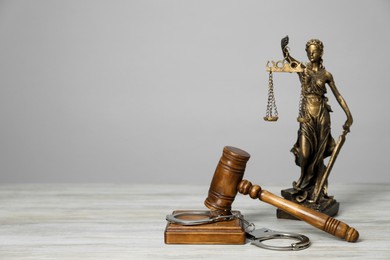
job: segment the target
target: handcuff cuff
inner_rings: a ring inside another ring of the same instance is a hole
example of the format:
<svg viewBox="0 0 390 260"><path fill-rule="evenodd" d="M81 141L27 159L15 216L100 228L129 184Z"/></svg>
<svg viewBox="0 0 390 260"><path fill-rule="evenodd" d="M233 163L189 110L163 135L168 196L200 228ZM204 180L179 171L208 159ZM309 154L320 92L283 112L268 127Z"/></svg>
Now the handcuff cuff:
<svg viewBox="0 0 390 260"><path fill-rule="evenodd" d="M241 220L243 224L246 235L247 240L253 245L266 249L281 251L296 251L305 249L310 246L310 241L307 236L296 233L277 231L272 230L267 228L256 229L254 223L251 223L244 219L242 215L238 213L233 213L229 215L221 215L213 216L210 211L191 211L189 212L179 212L166 216L166 220L171 223L187 226L207 224L223 221L232 220L237 218ZM265 244L263 241L271 240L272 239L290 239L300 241L296 243L293 243L289 246L274 246ZM205 218L193 220L186 220L178 217L188 215L209 216Z"/></svg>

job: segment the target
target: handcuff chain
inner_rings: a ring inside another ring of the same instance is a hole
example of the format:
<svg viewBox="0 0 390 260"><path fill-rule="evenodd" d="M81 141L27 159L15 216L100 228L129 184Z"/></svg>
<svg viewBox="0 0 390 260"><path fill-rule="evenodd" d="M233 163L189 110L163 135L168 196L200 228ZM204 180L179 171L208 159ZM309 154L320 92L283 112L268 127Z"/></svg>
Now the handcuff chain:
<svg viewBox="0 0 390 260"><path fill-rule="evenodd" d="M241 214L234 214L235 216L243 222L244 226L245 233L246 232L250 232L254 230L256 229L254 228L256 228L254 223L250 222L245 219L244 218Z"/></svg>

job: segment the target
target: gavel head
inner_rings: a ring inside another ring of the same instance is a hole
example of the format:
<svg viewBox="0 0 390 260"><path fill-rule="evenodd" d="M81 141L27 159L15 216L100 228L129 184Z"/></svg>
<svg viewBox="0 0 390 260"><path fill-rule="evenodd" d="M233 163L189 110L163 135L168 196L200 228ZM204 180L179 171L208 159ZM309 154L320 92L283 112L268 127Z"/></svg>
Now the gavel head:
<svg viewBox="0 0 390 260"><path fill-rule="evenodd" d="M243 177L245 170L246 164L250 157L250 154L238 148L227 146L224 147L222 156L216 168L210 187L208 195L204 203L209 208L211 212L217 215L231 215L231 206L235 198L238 191L237 188Z"/></svg>

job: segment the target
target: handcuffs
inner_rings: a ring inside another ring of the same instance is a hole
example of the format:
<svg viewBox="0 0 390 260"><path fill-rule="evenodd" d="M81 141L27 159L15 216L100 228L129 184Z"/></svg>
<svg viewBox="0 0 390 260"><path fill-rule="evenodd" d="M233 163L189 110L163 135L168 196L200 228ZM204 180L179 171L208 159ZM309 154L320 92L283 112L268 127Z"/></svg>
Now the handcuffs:
<svg viewBox="0 0 390 260"><path fill-rule="evenodd" d="M241 214L237 213L233 213L229 215L212 216L211 211L191 211L189 212L179 212L166 216L166 220L171 223L187 226L196 225L208 224L217 222L222 221L232 220L237 218L241 220L243 224L246 235L247 240L253 245L266 249L281 251L296 251L305 249L310 246L310 241L307 236L296 233L276 231L266 228L256 229L254 224L249 222L243 218ZM263 241L271 240L272 239L292 239L300 242L293 243L289 246L273 246L263 243ZM205 218L193 220L186 220L178 217L185 215L194 215L209 216Z"/></svg>

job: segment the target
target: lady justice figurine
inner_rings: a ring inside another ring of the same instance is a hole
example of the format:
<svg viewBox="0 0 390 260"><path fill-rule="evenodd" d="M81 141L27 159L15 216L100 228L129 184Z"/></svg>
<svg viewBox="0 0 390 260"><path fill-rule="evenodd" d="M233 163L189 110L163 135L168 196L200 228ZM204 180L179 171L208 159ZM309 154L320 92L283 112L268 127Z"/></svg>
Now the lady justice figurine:
<svg viewBox="0 0 390 260"><path fill-rule="evenodd" d="M284 57L284 61L273 62L271 67L268 62L266 67L270 74L269 96L268 101L267 114L264 119L268 121L277 121L277 112L273 93L272 72L292 72L297 73L301 84L301 94L298 120L299 124L298 137L296 142L291 150L295 157L295 162L301 169L299 180L293 182L293 187L282 191L282 196L287 199L317 210L332 216L336 215L339 207L339 203L327 194L327 179L347 134L350 130L353 120L351 113L344 99L340 94L335 84L332 74L325 69L322 58L324 46L320 40L316 39L309 40L306 45L306 51L309 62L304 64L291 57L288 46L289 38L287 36L281 40L281 46ZM326 96L327 90L326 85L328 85L339 104L346 114L347 119L343 126L343 132L336 144L331 134L331 128L330 113L332 111ZM276 215L280 218L293 218L279 209ZM330 157L326 167L323 160Z"/></svg>

